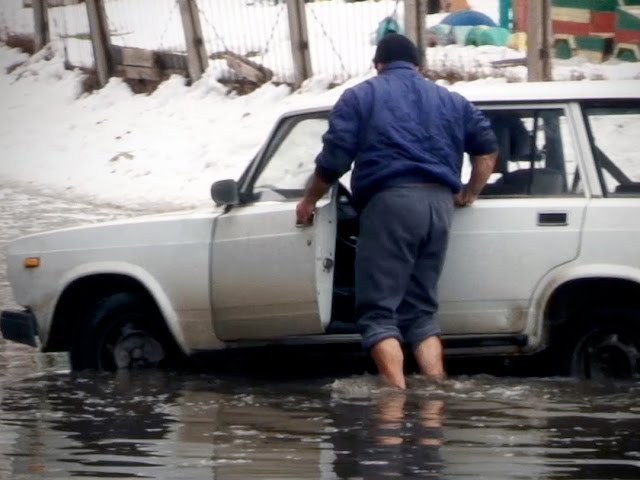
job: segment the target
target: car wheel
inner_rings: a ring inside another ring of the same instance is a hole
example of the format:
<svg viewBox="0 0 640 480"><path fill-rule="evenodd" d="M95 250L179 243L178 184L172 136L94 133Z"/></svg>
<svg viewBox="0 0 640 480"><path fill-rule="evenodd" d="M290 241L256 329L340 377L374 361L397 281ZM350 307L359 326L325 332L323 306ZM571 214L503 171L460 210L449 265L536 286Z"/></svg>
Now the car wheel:
<svg viewBox="0 0 640 480"><path fill-rule="evenodd" d="M582 331L573 349L571 360L571 373L574 377L599 380L606 379L625 379L638 378L640 374L640 336L637 331L640 320L638 312L624 309L608 309L593 314L593 319L587 323L588 327Z"/></svg>
<svg viewBox="0 0 640 480"><path fill-rule="evenodd" d="M170 365L177 350L164 325L164 321L155 308L131 293L119 293L101 300L90 309L73 343L70 354L71 366L73 370L93 369L110 371L124 369L157 368Z"/></svg>

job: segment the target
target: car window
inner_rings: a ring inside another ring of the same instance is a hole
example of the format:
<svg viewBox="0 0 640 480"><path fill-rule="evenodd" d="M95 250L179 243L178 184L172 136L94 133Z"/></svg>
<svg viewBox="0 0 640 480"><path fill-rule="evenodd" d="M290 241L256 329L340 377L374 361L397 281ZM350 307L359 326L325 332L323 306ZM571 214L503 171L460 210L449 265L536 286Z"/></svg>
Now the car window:
<svg viewBox="0 0 640 480"><path fill-rule="evenodd" d="M264 166L254 184L254 192L259 194L261 200L269 200L285 198L296 198L302 196L307 183L315 169L315 159L322 149L322 136L328 128L328 122L326 118L309 117L298 119L292 119L284 124L280 135L276 133L274 143L267 152Z"/></svg>
<svg viewBox="0 0 640 480"><path fill-rule="evenodd" d="M483 111L490 120L499 143L499 155L494 171L481 195L486 198L513 196L563 196L582 195L583 191L577 164L575 144L567 122L565 110L561 108L550 108L530 109L492 109ZM468 181L471 169L469 158L465 157L462 178L464 182Z"/></svg>
<svg viewBox="0 0 640 480"><path fill-rule="evenodd" d="M640 141L637 136L640 131L640 105L635 105L625 102L625 104L614 105L596 104L586 106L584 110L590 136L592 152L598 168L603 189L607 196L640 196L640 161L638 161L638 151L640 147Z"/></svg>

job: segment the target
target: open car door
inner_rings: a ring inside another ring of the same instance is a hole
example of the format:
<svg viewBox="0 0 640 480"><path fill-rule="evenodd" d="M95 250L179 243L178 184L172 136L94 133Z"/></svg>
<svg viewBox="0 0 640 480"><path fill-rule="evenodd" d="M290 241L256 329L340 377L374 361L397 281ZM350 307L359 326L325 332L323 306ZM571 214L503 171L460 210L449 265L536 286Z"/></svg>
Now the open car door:
<svg viewBox="0 0 640 480"><path fill-rule="evenodd" d="M315 167L314 160L321 147L321 136L326 128L326 117L304 116L284 120L276 130L262 157L256 163L247 184L251 200L230 210L216 219L212 243L211 266L212 309L215 335L221 340L241 340L274 338L291 335L322 334L329 323L331 315L336 227L336 188L318 202L313 226L301 227L296 225L296 206Z"/></svg>

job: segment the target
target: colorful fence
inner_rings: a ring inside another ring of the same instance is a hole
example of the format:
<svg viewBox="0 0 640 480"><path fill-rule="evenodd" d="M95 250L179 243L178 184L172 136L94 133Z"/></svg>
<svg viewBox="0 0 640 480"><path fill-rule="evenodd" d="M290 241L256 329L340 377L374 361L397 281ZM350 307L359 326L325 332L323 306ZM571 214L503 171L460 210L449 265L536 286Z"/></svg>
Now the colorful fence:
<svg viewBox="0 0 640 480"><path fill-rule="evenodd" d="M556 57L566 59L578 55L585 57L595 62L601 62L613 57L621 60L640 61L640 0L552 0L552 22ZM528 22L527 15L528 3L535 0L515 0L515 24L521 31L526 31Z"/></svg>

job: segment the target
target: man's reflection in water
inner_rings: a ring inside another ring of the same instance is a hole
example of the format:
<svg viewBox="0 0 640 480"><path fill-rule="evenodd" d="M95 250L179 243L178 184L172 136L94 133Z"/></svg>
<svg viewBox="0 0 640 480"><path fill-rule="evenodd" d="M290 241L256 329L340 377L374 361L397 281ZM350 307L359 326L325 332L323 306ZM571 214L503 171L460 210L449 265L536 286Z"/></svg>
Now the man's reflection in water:
<svg viewBox="0 0 640 480"><path fill-rule="evenodd" d="M420 439L421 443L426 446L431 446L440 447L443 443L442 421L445 404L444 400L440 399L434 399L432 400L426 400L422 402L422 406L420 412L421 424L424 429Z"/></svg>
<svg viewBox="0 0 640 480"><path fill-rule="evenodd" d="M376 442L380 445L398 445L403 443L402 431L404 418L405 414L404 409L406 402L406 394L403 392L393 392L383 397L377 404L376 418L378 423L378 431L375 437Z"/></svg>
<svg viewBox="0 0 640 480"><path fill-rule="evenodd" d="M359 428L337 434L335 446L337 457L335 465L337 474L340 478L359 477L369 479L395 477L424 476L438 477L444 468L440 453L440 446L444 443L442 425L445 406L445 399L416 397L406 392L394 391L382 393L369 408L353 405L349 408L352 419L360 417ZM357 432L357 439L348 434ZM340 425L345 425L344 421L340 421Z"/></svg>

